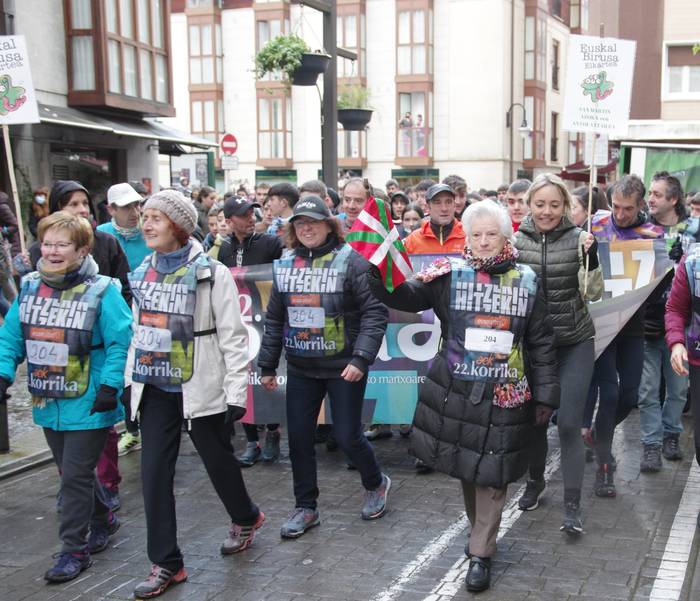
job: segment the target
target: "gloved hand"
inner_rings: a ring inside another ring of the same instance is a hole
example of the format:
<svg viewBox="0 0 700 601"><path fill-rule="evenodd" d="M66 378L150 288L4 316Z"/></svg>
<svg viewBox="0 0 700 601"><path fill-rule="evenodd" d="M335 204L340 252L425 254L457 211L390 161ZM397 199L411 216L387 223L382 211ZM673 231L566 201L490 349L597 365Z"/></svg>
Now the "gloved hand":
<svg viewBox="0 0 700 601"><path fill-rule="evenodd" d="M7 390L10 386L10 382L4 378L0 378L0 404L6 403L10 396L7 392Z"/></svg>
<svg viewBox="0 0 700 601"><path fill-rule="evenodd" d="M224 422L227 424L232 424L237 421L241 419L246 413L246 409L242 407L235 405L227 405L226 416L225 414Z"/></svg>
<svg viewBox="0 0 700 601"><path fill-rule="evenodd" d="M588 267L588 272L593 271L599 267L599 260L597 252L598 248L597 240L593 237L593 241L587 253L582 245L582 254L584 261L587 254L589 258Z"/></svg>
<svg viewBox="0 0 700 601"><path fill-rule="evenodd" d="M679 263L683 255L682 239L679 235L670 249L668 253L669 258L676 263Z"/></svg>
<svg viewBox="0 0 700 601"><path fill-rule="evenodd" d="M117 389L107 385L102 384L98 390L92 407L89 414L92 415L97 412L100 413L111 411L117 408Z"/></svg>
<svg viewBox="0 0 700 601"><path fill-rule="evenodd" d="M553 411L551 407L541 404L535 404L535 415L534 422L536 426L546 426L551 418Z"/></svg>

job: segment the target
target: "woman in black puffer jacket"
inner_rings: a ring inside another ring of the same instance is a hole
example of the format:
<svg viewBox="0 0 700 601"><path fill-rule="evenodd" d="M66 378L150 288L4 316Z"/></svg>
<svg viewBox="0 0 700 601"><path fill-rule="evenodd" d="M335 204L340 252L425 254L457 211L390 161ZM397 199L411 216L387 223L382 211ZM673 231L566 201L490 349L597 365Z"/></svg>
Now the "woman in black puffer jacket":
<svg viewBox="0 0 700 601"><path fill-rule="evenodd" d="M273 286L267 309L264 335L258 358L263 386L272 391L277 385L275 374L283 347L288 367L286 391L288 433L296 502L296 509L281 528L282 538L298 538L309 528L318 524L316 463L314 453L314 431L323 399L328 393L336 441L359 471L366 493L362 513L363 520L377 519L384 514L391 481L381 471L371 446L363 435L361 416L369 364L373 363L381 345L388 319L388 311L370 292L365 275L370 263L344 242L339 221L333 217L321 197L310 195L297 202L287 228L288 245L293 252L273 263Z"/></svg>
<svg viewBox="0 0 700 601"><path fill-rule="evenodd" d="M534 271L516 262L517 254L510 241L512 226L506 211L494 202L487 200L469 206L462 217L469 244L462 259L440 259L389 294L373 269L368 276L373 293L386 304L399 310L412 312L433 309L441 325L441 350L435 358L420 392L413 423L412 454L432 468L461 480L467 513L472 527L468 548L472 558L467 576L467 591L479 591L488 588L490 581L490 559L496 551L496 540L508 484L520 478L528 467L528 451L534 423L546 423L560 401L552 325Z"/></svg>

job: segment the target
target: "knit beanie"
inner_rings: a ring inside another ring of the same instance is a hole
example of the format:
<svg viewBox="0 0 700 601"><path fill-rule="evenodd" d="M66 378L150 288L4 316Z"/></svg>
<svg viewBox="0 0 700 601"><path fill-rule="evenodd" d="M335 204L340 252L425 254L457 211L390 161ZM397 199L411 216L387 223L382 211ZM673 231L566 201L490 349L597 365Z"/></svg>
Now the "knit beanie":
<svg viewBox="0 0 700 601"><path fill-rule="evenodd" d="M160 211L166 215L171 221L180 227L188 234L192 234L197 225L197 211L191 201L186 198L183 194L175 190L167 189L156 193L149 197L145 203L143 209L155 209Z"/></svg>

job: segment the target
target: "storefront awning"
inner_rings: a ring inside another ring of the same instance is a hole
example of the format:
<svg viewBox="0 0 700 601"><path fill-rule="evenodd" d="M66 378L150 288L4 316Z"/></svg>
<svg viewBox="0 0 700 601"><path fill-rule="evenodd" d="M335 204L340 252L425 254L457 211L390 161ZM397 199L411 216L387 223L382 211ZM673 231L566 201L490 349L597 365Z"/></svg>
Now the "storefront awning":
<svg viewBox="0 0 700 601"><path fill-rule="evenodd" d="M115 135L162 141L166 152L182 145L208 150L219 145L209 140L171 128L162 123L152 120L133 120L110 118L99 116L73 108L48 105L39 103L39 117L43 123L101 131Z"/></svg>
<svg viewBox="0 0 700 601"><path fill-rule="evenodd" d="M565 166L558 175L563 179L574 181L587 182L590 180L590 167L581 161ZM606 175L614 170L618 162L618 158L614 158L607 165L598 167L597 172L597 183L606 184Z"/></svg>

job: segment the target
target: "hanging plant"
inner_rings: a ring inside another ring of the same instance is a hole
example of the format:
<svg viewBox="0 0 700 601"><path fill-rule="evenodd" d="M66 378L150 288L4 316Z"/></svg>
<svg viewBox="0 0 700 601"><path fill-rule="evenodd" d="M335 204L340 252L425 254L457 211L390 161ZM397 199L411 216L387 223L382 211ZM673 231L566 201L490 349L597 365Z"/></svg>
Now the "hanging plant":
<svg viewBox="0 0 700 601"><path fill-rule="evenodd" d="M286 83L293 83L297 85L315 85L318 74L324 72L330 59L328 55L321 53L311 53L310 48L303 38L294 34L283 36L278 36L268 42L255 56L255 70L257 78L261 79L267 74L281 72Z"/></svg>
<svg viewBox="0 0 700 601"><path fill-rule="evenodd" d="M370 122L373 112L368 103L369 95L367 88L359 85L351 85L343 88L338 97L337 103L338 111L338 122L342 125L345 130L354 131L363 131Z"/></svg>

